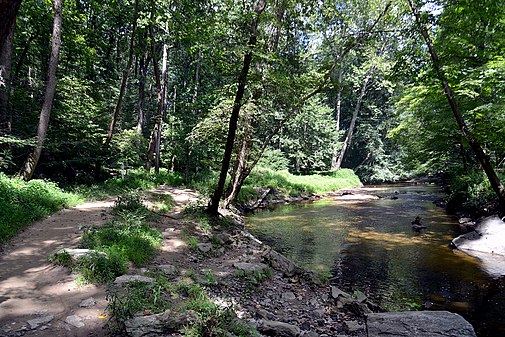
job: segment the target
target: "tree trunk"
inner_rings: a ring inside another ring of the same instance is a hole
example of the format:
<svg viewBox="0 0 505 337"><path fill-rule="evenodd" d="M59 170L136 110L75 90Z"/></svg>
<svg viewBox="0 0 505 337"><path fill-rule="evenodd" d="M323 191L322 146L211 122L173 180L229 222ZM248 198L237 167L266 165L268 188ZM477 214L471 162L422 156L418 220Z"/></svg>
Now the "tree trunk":
<svg viewBox="0 0 505 337"><path fill-rule="evenodd" d="M14 19L8 36L4 44L4 46L0 51L0 131L5 134L11 134L11 115L9 111L9 100L11 84L12 53L13 43L13 37L16 23Z"/></svg>
<svg viewBox="0 0 505 337"><path fill-rule="evenodd" d="M162 92L160 74L159 66L156 57L155 43L154 36L154 31L152 25L149 25L150 42L151 46L151 51L153 62L157 94L157 113L155 117L155 122L154 126L149 143L147 155L146 170L149 171L155 163L156 157L156 149L158 133L161 124L162 106ZM151 16L153 17L154 7L153 7Z"/></svg>
<svg viewBox="0 0 505 337"><path fill-rule="evenodd" d="M337 94L335 100L335 129L338 135L340 128L341 106L341 97L343 88L342 87L343 70L340 66L338 73L338 88ZM337 170L338 168L337 164L338 156L338 152L335 144L331 162L331 170Z"/></svg>
<svg viewBox="0 0 505 337"><path fill-rule="evenodd" d="M244 57L243 66L238 81L238 86L229 123L228 132L219 180L208 208L208 212L214 215L218 215L219 202L223 192L232 154L239 116L242 100L244 93L248 74L252 58L252 48L256 45L257 39L257 28L260 14L262 13L266 5L266 0L258 0L254 8L255 15L250 27L250 37L248 43L249 50Z"/></svg>
<svg viewBox="0 0 505 337"><path fill-rule="evenodd" d="M147 70L149 65L150 58L146 55L140 59L139 72L140 72L138 88L138 98L137 115L137 119L136 130L139 135L142 135L145 123L145 86L147 74Z"/></svg>
<svg viewBox="0 0 505 337"><path fill-rule="evenodd" d="M333 169L336 170L340 169L342 162L347 151L351 143L358 114L361 107L362 101L366 93L368 83L370 79L371 75L373 71L373 67L365 74L365 78L354 110L348 131L341 150L339 156Z"/></svg>
<svg viewBox="0 0 505 337"><path fill-rule="evenodd" d="M37 143L35 148L25 162L22 169L19 174L25 180L31 179L39 160L44 144L47 132L52 105L56 87L56 74L59 56L59 51L61 43L62 6L62 0L54 0L54 18L52 38L52 47L48 70L47 79L43 105L41 110L37 134Z"/></svg>
<svg viewBox="0 0 505 337"><path fill-rule="evenodd" d="M0 0L0 11L2 19L0 21L0 51L2 51L10 33L12 29L19 9L21 4L22 0Z"/></svg>
<svg viewBox="0 0 505 337"><path fill-rule="evenodd" d="M128 53L128 59L127 64L122 77L120 88L119 96L109 128L104 144L106 146L110 144L114 131L118 119L120 114L126 90L127 83L129 75L133 61L134 47L134 43L139 11L139 0L135 0L134 11L132 22L132 28Z"/></svg>
<svg viewBox="0 0 505 337"><path fill-rule="evenodd" d="M249 159L251 134L246 132L242 140L238 154L237 159L237 164L229 184L229 191L228 195L225 200L224 205L225 208L228 208L231 203L236 200L244 181L250 172L247 160Z"/></svg>
<svg viewBox="0 0 505 337"><path fill-rule="evenodd" d="M465 122L454 95L443 70L441 66L439 57L437 53L427 30L421 20L419 12L413 0L409 0L409 4L416 21L419 30L424 39L431 57L432 63L438 77L442 85L444 92L457 123L460 130L469 143L479 163L486 174L493 190L496 194L500 203L502 209L505 210L505 189L494 169L488 157L478 141L469 129Z"/></svg>

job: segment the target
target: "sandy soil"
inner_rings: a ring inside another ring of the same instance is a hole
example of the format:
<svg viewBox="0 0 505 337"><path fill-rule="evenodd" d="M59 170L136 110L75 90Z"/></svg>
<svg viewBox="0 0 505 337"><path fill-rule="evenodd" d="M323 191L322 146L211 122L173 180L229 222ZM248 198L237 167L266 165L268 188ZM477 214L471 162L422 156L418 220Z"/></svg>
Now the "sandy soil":
<svg viewBox="0 0 505 337"><path fill-rule="evenodd" d="M99 225L111 218L110 211L114 198L103 201L90 202L60 211L45 219L31 225L1 249L0 256L0 337L23 336L37 336L46 337L69 336L81 337L86 336L106 336L104 326L107 319L105 310L107 305L105 286L77 286L74 281L75 275L69 275L66 269L48 263L48 257L54 252L65 247L77 247L82 232L79 228L83 225ZM197 198L196 194L189 190L184 190L162 186L151 192L159 194L171 194L177 204L173 217L177 217L178 212L187 202ZM164 244L163 251L175 253L182 242L168 239ZM94 298L95 305L81 307L82 301ZM166 217L166 227L175 220Z"/></svg>

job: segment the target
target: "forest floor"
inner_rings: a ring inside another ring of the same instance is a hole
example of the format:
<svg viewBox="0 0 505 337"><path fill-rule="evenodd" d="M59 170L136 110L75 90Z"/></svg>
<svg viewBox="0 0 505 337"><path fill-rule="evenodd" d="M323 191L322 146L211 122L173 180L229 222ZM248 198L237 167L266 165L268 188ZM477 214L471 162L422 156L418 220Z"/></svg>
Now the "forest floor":
<svg viewBox="0 0 505 337"><path fill-rule="evenodd" d="M162 186L149 192L155 194L171 194L176 204L169 216L158 217L153 224L163 233L164 241L159 253L147 267L142 269L130 269L129 274L142 274L148 269L163 265L172 265L182 277L191 273L203 279L211 273L213 279L208 288L209 296L233 304L240 318L260 329L264 321L288 323L297 329L300 336L366 336L363 321L355 315L336 308L332 292L338 291L326 285L319 285L298 275L290 275L274 270L271 277L258 286L254 286L237 277L237 263L257 264L265 261L265 253L270 249L242 229L236 228L223 235L224 240L222 249L207 251L211 241L211 236L198 228L198 223L185 218L182 213L183 207L199 197L194 191ZM30 226L4 246L0 252L0 337L27 336L55 337L62 336L106 336L107 310L106 287L92 285L80 286L75 283L76 276L68 273L68 269L49 263L47 258L58 249L78 247L83 225L100 226L113 216L109 213L114 202L113 198L103 201L91 202L63 210ZM203 246L192 247L187 243L188 232ZM171 336L181 336L176 333Z"/></svg>

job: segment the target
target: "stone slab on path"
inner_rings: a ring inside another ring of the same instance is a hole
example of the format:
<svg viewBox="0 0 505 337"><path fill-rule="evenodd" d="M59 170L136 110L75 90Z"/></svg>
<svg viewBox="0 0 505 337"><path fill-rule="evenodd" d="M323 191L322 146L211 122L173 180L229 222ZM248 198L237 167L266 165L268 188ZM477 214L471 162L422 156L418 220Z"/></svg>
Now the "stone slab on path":
<svg viewBox="0 0 505 337"><path fill-rule="evenodd" d="M477 337L471 324L467 322L464 318L457 314L444 311L413 311L411 312L399 312L373 313L367 315L367 325L368 337L449 337Z"/></svg>

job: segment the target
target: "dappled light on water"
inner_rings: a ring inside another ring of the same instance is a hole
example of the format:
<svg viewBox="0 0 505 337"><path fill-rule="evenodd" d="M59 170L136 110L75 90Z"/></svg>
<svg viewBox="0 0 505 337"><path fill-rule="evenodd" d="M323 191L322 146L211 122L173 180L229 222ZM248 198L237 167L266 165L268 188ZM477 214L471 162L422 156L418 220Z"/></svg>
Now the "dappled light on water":
<svg viewBox="0 0 505 337"><path fill-rule="evenodd" d="M505 331L505 317L501 311L505 306L505 277L498 278L488 273L480 260L450 248L449 243L458 233L457 219L447 215L444 210L434 205L433 201L441 196L438 188L432 185L368 187L358 193L379 195L375 200L364 198L360 203L328 199L310 203L282 206L270 212L261 212L246 219L247 226L254 234L304 267L323 274L333 274L332 283L350 292L357 290L364 291L375 301L388 310L417 310L426 306L436 310L447 310L461 314L475 325L480 336L494 336L496 331ZM411 223L418 215L426 228L418 232L413 229Z"/></svg>

